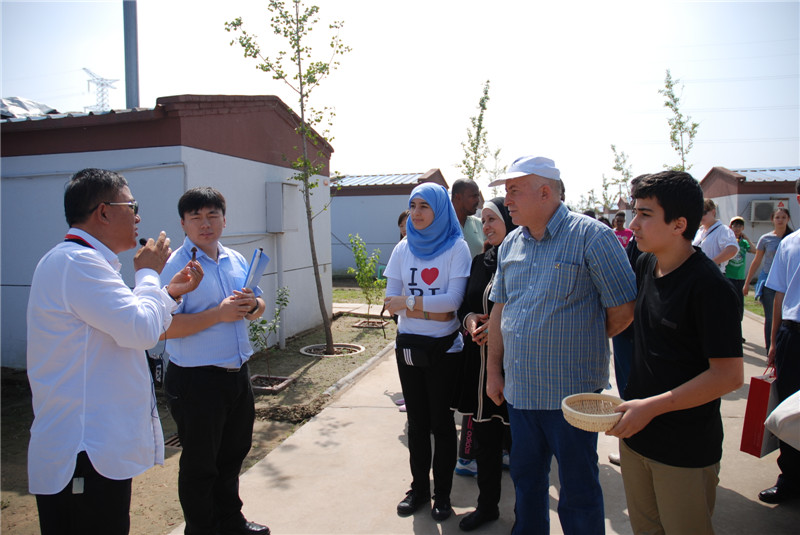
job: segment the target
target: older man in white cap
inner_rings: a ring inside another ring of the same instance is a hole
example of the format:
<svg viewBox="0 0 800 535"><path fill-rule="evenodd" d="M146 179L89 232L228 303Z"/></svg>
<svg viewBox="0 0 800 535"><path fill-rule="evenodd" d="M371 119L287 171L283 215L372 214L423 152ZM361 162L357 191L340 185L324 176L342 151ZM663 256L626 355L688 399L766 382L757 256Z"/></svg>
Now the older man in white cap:
<svg viewBox="0 0 800 535"><path fill-rule="evenodd" d="M509 234L500 247L495 281L489 298L494 302L488 330L503 336L489 336L487 393L497 403L507 400L512 434L511 474L516 491L514 534L547 533L549 529L549 472L553 454L557 457L561 487L558 511L564 534L604 533L604 507L598 475L597 435L569 426L560 410L561 399L571 394L601 391L609 382L609 351L607 338L620 332L632 322L636 295L635 276L611 228L595 220L569 211L561 201L560 172L549 158L527 156L517 159L501 179L492 182L490 186L506 185L505 203L518 229Z"/></svg>

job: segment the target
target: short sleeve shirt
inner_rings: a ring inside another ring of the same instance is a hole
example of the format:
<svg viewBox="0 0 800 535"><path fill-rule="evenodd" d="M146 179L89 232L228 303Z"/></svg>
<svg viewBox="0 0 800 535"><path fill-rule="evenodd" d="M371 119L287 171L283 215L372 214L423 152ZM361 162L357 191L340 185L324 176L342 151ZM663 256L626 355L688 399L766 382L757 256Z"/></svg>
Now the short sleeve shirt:
<svg viewBox="0 0 800 535"><path fill-rule="evenodd" d="M766 282L767 287L785 294L782 309L782 319L800 322L800 231L795 231L781 241L776 254Z"/></svg>
<svg viewBox="0 0 800 535"><path fill-rule="evenodd" d="M497 271L489 300L504 304L501 326L504 345L505 397L515 408L525 410L558 410L563 396L599 390L607 386L609 373L609 351L605 325L606 309L632 301L636 298L635 278L627 258L612 230L601 222L571 212L562 203L548 223L546 233L540 241L533 238L524 226L511 232L500 246Z"/></svg>
<svg viewBox="0 0 800 535"><path fill-rule="evenodd" d="M648 252L639 258L637 265L639 289L634 319L634 352L631 371L624 399L642 399L672 390L707 370L711 358L742 358L741 327L738 310L738 298L733 287L724 277L714 263L696 248L696 252L675 270L659 278L653 276L657 258ZM672 466L695 468L713 465L721 459L723 432L719 398L698 407L665 413L656 417L640 432L625 440L632 449L650 459Z"/></svg>
<svg viewBox="0 0 800 535"><path fill-rule="evenodd" d="M462 229L463 235L465 240L469 246L470 254L472 258L483 252L483 247L485 239L482 229L482 223L481 219L475 216L468 216Z"/></svg>

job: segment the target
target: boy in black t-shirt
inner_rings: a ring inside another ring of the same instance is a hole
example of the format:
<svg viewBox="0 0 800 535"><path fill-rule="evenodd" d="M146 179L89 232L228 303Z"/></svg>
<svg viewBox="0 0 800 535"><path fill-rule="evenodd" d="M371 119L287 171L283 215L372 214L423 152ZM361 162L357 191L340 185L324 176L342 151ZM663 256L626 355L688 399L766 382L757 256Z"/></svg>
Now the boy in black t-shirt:
<svg viewBox="0 0 800 535"><path fill-rule="evenodd" d="M645 177L634 186L635 216L630 227L643 254L637 261L638 295L634 319L634 356L624 402L618 410L624 413L618 424L607 434L621 438L621 466L632 528L635 533L713 533L711 518L714 508L723 436L719 397L743 385L743 369L740 323L735 292L716 265L691 244L703 213L703 192L692 176L685 172L666 171Z"/></svg>

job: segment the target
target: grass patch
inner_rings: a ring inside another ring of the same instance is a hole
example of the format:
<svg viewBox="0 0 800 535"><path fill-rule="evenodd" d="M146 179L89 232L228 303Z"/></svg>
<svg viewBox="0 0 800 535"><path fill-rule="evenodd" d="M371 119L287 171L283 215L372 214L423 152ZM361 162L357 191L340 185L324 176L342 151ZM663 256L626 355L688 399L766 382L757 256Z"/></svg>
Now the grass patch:
<svg viewBox="0 0 800 535"><path fill-rule="evenodd" d="M338 303L361 303L366 304L366 301L362 292L359 288L333 288L333 302Z"/></svg>
<svg viewBox="0 0 800 535"><path fill-rule="evenodd" d="M763 307L760 302L756 301L752 295L752 291L750 295L745 296L744 301L745 310L749 311L758 315L764 318L764 312Z"/></svg>

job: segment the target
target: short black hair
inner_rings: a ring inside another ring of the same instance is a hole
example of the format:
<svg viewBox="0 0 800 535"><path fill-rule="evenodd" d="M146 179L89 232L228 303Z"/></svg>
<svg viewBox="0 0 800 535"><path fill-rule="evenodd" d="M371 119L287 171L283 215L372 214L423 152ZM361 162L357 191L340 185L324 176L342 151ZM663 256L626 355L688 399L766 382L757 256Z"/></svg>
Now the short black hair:
<svg viewBox="0 0 800 535"><path fill-rule="evenodd" d="M686 218L687 226L682 235L685 239L690 240L694 239L703 214L704 200L702 189L697 181L687 172L669 170L641 177L634 185L632 191L632 198L637 199L655 198L664 211L664 221L668 223L682 217Z"/></svg>
<svg viewBox="0 0 800 535"><path fill-rule="evenodd" d="M800 195L800 178L798 178L795 184L795 188L798 195Z"/></svg>
<svg viewBox="0 0 800 535"><path fill-rule="evenodd" d="M226 202L224 196L217 190L211 187L198 187L187 190L181 197L178 202L178 212L183 221L185 213L197 211L207 207L213 207L221 210L224 217L226 210Z"/></svg>
<svg viewBox="0 0 800 535"><path fill-rule="evenodd" d="M453 183L451 191L451 196L461 193L468 189L474 189L478 190L480 189L477 183L471 180L463 179L458 179Z"/></svg>
<svg viewBox="0 0 800 535"><path fill-rule="evenodd" d="M67 223L70 227L82 223L87 220L93 210L100 204L104 202L113 202L118 194L128 183L121 174L111 171L94 168L86 168L74 174L65 186L64 201L65 216Z"/></svg>

